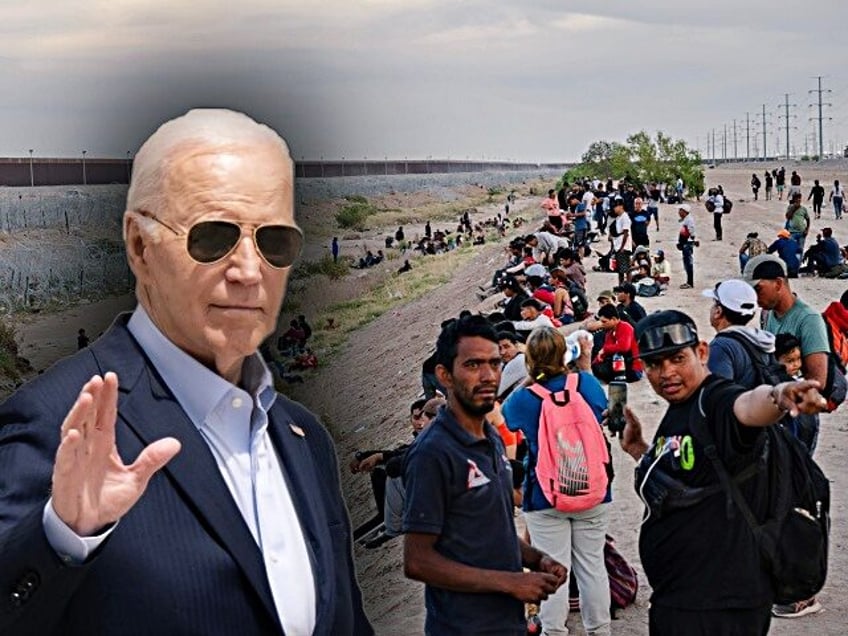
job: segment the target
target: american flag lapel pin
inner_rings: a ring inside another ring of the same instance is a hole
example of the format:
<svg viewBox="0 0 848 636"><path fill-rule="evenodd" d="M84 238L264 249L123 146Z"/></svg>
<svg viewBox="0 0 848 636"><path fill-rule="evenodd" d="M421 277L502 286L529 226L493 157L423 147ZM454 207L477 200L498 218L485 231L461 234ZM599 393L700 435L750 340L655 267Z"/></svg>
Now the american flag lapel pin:
<svg viewBox="0 0 848 636"><path fill-rule="evenodd" d="M295 424L290 422L289 426L292 432L296 435L302 438L306 437L305 436L305 433L303 429L299 426Z"/></svg>

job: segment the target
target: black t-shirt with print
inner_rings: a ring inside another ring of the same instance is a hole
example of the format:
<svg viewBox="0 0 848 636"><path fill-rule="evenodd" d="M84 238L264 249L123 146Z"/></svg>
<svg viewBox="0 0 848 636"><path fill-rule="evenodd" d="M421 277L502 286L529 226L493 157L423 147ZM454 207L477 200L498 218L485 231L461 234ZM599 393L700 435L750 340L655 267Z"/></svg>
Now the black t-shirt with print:
<svg viewBox="0 0 848 636"><path fill-rule="evenodd" d="M742 515L734 508L732 518L727 517L727 498L722 491L693 506L664 513L659 519L652 514L643 525L640 536L640 558L653 591L651 602L656 605L692 610L710 610L763 607L771 602L772 592L768 577L762 570L755 540ZM661 422L649 453L654 458L663 455L653 470L664 470L689 486L700 487L714 484L719 480L702 447L691 435L689 421L691 409L697 409L700 389L686 402L670 406ZM703 401L708 427L715 440L718 452L732 475L757 459L756 445L763 429L741 426L733 413L733 404L744 388L711 375L703 386L707 387ZM766 504L764 480L755 478L741 484L741 490L757 518L764 519ZM676 449L662 453L662 449L669 446Z"/></svg>

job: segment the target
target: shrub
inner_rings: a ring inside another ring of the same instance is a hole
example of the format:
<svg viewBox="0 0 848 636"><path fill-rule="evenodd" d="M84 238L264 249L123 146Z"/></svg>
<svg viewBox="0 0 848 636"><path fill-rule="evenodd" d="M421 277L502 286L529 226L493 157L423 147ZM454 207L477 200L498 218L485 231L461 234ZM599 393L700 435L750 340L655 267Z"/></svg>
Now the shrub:
<svg viewBox="0 0 848 636"><path fill-rule="evenodd" d="M313 276L322 275L326 276L332 280L336 280L345 276L349 271L350 266L348 261L342 258L338 262L334 262L332 256L326 255L317 261L301 261L296 265L291 277L294 280L306 278Z"/></svg>
<svg viewBox="0 0 848 636"><path fill-rule="evenodd" d="M336 213L335 217L336 221L340 228L345 229L354 229L358 231L363 231L367 228L365 224L368 217L378 212L375 207L368 203L355 202L343 207Z"/></svg>

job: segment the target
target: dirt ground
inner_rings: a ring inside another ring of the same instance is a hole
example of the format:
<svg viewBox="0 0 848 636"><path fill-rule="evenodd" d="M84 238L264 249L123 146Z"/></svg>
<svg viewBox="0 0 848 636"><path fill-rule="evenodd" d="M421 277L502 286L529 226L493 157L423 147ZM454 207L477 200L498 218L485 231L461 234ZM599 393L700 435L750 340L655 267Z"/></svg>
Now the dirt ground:
<svg viewBox="0 0 848 636"><path fill-rule="evenodd" d="M354 525L372 516L374 508L367 476L350 476L345 467L355 450L391 447L409 439L408 404L420 394L419 371L421 361L431 352L441 320L457 315L461 309L492 311L494 298L478 304L473 292L503 260L503 245L485 245L447 284L382 316L353 334L327 367L323 367L296 394L329 425L336 439L345 491ZM725 241L712 242L712 219L700 203L692 202L700 246L695 253L695 290L678 290L684 272L676 249L677 216L673 206L661 206L661 231L651 233L652 248L664 248L672 263L673 279L668 295L643 300L647 311L674 307L690 313L707 341L714 335L708 321L709 301L701 296L701 291L724 279L738 275L737 250L748 231L756 231L769 243L781 227L785 201L753 202L748 184L755 169L762 179L763 164L712 169L707 172L708 185L722 184L735 203L732 215L725 217ZM819 597L825 611L799 620L773 620L770 634L845 634L848 611L838 600L848 595L848 529L846 518L848 471L843 458L848 442L848 413L845 406L835 413L823 416L816 458L832 481L832 521L830 570L827 584ZM355 558L369 616L380 634L415 634L423 632L423 587L403 577L401 541L396 539L373 551L355 547ZM18 326L22 352L39 369L74 350L76 330L82 325L94 336L106 327L117 310L133 306L132 298L125 297L79 307L59 314L34 316ZM632 488L633 460L614 445L616 474L610 529L622 554L640 571L640 590L636 605L618 614L612 633L627 635L646 634L649 589L639 564L637 543L642 507ZM848 281L802 278L791 282L795 292L819 311L845 291ZM665 408L645 381L630 386L629 400L651 435ZM847 177L824 167L786 163L787 170L797 169L804 179L805 197L814 176L826 184ZM834 221L832 210L826 209L822 220L813 222L811 236L829 224L840 244L848 243L848 221ZM588 284L590 299L614 284L614 275L590 272ZM537 201L526 197L518 201L527 216L540 214ZM570 626L575 634L583 633L578 615L571 614ZM494 208L479 213L490 216Z"/></svg>

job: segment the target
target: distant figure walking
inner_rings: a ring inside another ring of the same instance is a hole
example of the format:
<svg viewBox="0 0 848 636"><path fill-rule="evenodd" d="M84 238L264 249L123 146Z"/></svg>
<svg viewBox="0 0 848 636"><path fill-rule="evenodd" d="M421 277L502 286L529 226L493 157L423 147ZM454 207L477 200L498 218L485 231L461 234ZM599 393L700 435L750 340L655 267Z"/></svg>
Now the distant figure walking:
<svg viewBox="0 0 848 636"><path fill-rule="evenodd" d="M770 171L765 171L765 200L769 202L772 198L772 193L774 181L774 177L772 175Z"/></svg>
<svg viewBox="0 0 848 636"><path fill-rule="evenodd" d="M817 220L821 218L821 210L825 193L824 187L820 185L819 179L814 179L814 185L811 189L807 200L812 199L814 216Z"/></svg>
<svg viewBox="0 0 848 636"><path fill-rule="evenodd" d="M339 251L340 251L338 239L337 237L333 237L331 247L332 256L334 263L338 262Z"/></svg>
<svg viewBox="0 0 848 636"><path fill-rule="evenodd" d="M90 340L86 333L85 329L80 328L78 332L77 342L78 350L86 348L89 344Z"/></svg>
<svg viewBox="0 0 848 636"><path fill-rule="evenodd" d="M755 201L758 200L758 192L761 186L761 182L759 178L756 173L753 173L751 181L751 186Z"/></svg>
<svg viewBox="0 0 848 636"><path fill-rule="evenodd" d="M830 194L829 199L832 202L836 219L841 219L844 199L844 190L839 181L835 179L834 185Z"/></svg>

